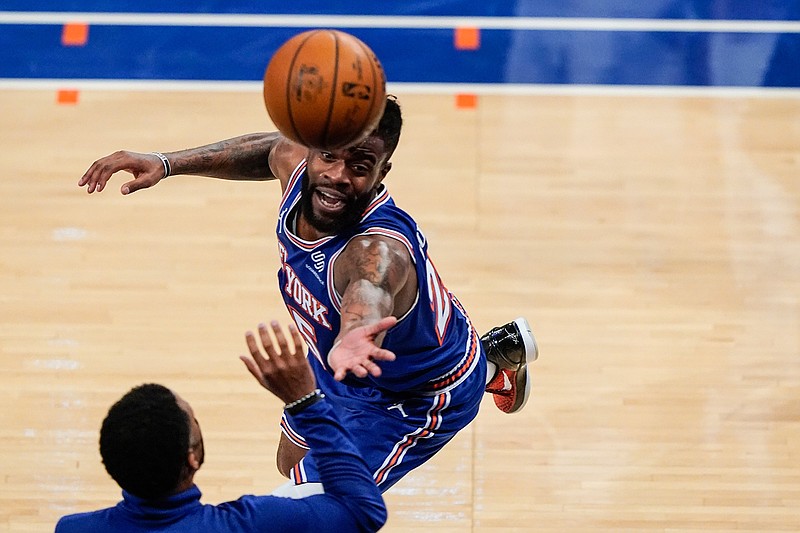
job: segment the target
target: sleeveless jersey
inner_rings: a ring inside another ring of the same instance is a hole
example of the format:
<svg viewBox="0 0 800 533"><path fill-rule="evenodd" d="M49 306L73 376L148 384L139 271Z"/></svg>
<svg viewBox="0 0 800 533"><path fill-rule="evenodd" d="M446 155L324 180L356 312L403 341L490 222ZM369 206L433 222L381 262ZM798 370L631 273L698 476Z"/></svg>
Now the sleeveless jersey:
<svg viewBox="0 0 800 533"><path fill-rule="evenodd" d="M444 286L427 252L427 240L411 217L395 205L386 188L381 184L378 194L364 212L359 222L336 234L313 241L301 240L291 229L291 223L298 211L306 165L305 159L294 170L283 194L279 211L277 231L281 267L278 273L279 286L288 311L308 345L310 358L321 387L330 394L335 387L337 395L361 392L368 395L369 388L375 388L391 395L434 395L454 388L471 374L481 359L478 336L459 302ZM332 372L327 363L327 356L339 331L341 297L334 288L333 271L337 257L353 238L365 235L378 235L397 240L405 246L413 261L419 287L416 301L410 310L386 334L381 347L396 353L396 361L380 361L382 376L361 378L348 374L343 387L332 379Z"/></svg>

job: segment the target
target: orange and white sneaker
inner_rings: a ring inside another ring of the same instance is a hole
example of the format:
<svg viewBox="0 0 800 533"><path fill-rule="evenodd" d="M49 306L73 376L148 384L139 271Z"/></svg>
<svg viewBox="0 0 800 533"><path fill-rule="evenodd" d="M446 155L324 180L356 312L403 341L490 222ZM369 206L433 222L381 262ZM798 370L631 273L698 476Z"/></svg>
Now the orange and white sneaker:
<svg viewBox="0 0 800 533"><path fill-rule="evenodd" d="M494 402L500 410L509 414L519 412L528 401L532 387L527 365L538 358L538 348L530 327L526 319L521 317L505 325L494 328L480 338L487 355L487 359L498 367L498 371L487 385L485 390L493 395Z"/></svg>

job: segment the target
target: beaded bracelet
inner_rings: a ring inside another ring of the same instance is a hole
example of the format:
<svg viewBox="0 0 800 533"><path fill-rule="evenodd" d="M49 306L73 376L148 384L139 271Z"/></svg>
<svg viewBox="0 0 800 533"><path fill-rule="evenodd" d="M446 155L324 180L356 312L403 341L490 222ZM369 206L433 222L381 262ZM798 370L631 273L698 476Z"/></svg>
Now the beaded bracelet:
<svg viewBox="0 0 800 533"><path fill-rule="evenodd" d="M161 179L168 178L171 174L171 166L169 161L166 156L159 152L151 152L151 154L157 156L162 161L164 168L165 174Z"/></svg>
<svg viewBox="0 0 800 533"><path fill-rule="evenodd" d="M284 410L291 415L295 415L307 407L316 403L326 397L325 396L320 389L315 389L314 391L284 406Z"/></svg>

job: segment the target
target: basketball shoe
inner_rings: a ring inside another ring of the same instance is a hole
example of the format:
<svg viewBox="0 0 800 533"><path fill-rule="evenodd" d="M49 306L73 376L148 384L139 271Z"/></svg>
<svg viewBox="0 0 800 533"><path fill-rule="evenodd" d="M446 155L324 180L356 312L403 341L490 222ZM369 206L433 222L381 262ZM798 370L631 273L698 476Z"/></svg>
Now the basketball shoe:
<svg viewBox="0 0 800 533"><path fill-rule="evenodd" d="M521 317L505 325L494 328L480 338L487 355L487 359L497 366L497 372L487 385L485 390L493 395L494 402L500 410L506 413L515 413L521 410L527 402L532 387L527 367L528 363L535 361L538 356L538 348L530 327L526 319Z"/></svg>

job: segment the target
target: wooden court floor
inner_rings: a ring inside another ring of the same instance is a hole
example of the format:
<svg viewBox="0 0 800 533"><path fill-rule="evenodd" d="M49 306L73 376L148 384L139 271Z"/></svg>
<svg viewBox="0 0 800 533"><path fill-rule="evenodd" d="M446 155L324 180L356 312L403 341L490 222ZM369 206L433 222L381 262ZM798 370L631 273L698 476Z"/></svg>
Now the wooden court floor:
<svg viewBox="0 0 800 533"><path fill-rule="evenodd" d="M431 253L448 287L460 297L480 331L524 314L533 326L542 354L534 369L535 394L519 415L501 416L488 397L478 418L431 462L409 476L386 495L390 514L386 532L800 531L800 99L778 99L603 96L483 96L475 109L456 109L452 96L400 94L407 124L387 182L398 203L416 216L431 244ZM173 177L153 189L122 198L119 177L102 194L89 196L75 184L92 160L118 149L169 151L270 128L258 93L81 92L78 105L56 105L53 91L0 91L0 449L0 532L46 532L61 515L115 504L120 494L101 466L97 446L99 424L111 402L143 381L165 383L192 404L205 434L206 463L196 479L208 504L268 491L282 482L274 466L280 404L254 383L236 357L245 350L243 333L265 319L287 319L276 288L277 251L273 231L279 192L276 183L231 183L193 177Z"/></svg>

